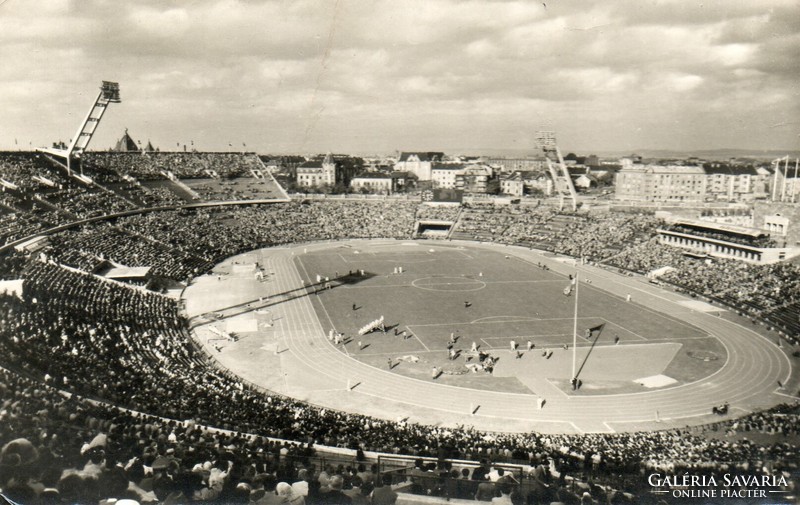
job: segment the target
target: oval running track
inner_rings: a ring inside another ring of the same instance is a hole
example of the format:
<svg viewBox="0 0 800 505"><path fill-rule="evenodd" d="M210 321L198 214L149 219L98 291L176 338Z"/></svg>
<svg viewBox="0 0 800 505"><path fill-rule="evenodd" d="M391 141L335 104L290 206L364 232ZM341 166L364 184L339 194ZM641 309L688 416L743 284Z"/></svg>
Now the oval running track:
<svg viewBox="0 0 800 505"><path fill-rule="evenodd" d="M488 431L562 433L608 432L659 429L718 421L719 417L710 415L711 406L727 401L731 406L731 415L740 415L787 401L778 389L778 381L787 382L792 372L790 359L775 343L745 327L714 315L694 310L678 303L688 298L596 267L577 266L592 278L592 286L622 298L631 293L643 310L653 310L673 316L718 338L726 348L728 356L723 366L712 375L695 382L653 391L627 394L587 396L569 396L559 391L549 394L542 409L536 395L467 389L410 378L362 363L336 348L327 338L309 297L277 298L274 313L279 316L275 330L285 348L280 354L280 368L272 374L280 374L286 387L280 392L325 407L389 419L408 419L413 422L451 427L467 425ZM267 266L274 273L273 288L278 293L289 293L303 287L293 256L305 250L327 249L340 244L331 242L284 248L262 249ZM544 252L509 246L452 241L448 245L497 250L525 261L542 262L558 273L574 272L574 263ZM274 377L260 385L277 389ZM225 363L235 373L240 373L235 364ZM348 241L343 243L366 245L365 241ZM378 245L388 241L370 241Z"/></svg>

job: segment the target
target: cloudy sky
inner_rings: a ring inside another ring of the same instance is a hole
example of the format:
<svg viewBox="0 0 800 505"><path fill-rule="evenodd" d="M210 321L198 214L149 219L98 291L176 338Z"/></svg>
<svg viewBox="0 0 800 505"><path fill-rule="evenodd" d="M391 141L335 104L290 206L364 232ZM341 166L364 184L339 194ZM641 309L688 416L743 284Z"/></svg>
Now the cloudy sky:
<svg viewBox="0 0 800 505"><path fill-rule="evenodd" d="M127 126L133 137L168 150L193 141L200 150L222 150L232 146L262 152L325 152L390 153L396 150L442 150L453 153L491 149L532 149L535 130L555 129L561 148L583 153L643 148L688 150L714 148L797 149L800 142L800 4L795 0L615 0L599 2L576 0L514 1L290 0L127 1L107 0L0 0L0 148L36 146L71 138L104 80L119 81L123 103L109 107L91 147L108 148Z"/></svg>

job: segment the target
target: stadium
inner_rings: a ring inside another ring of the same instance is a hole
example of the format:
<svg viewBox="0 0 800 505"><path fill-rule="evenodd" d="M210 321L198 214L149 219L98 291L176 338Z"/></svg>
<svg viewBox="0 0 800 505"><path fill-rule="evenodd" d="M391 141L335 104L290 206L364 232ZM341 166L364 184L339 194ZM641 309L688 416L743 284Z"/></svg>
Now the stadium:
<svg viewBox="0 0 800 505"><path fill-rule="evenodd" d="M723 228L671 223L639 210L563 210L556 201L538 200L515 204L482 201L442 205L419 196L320 198L287 194L255 152L108 152L87 150L90 132L68 148L0 153L2 273L0 489L16 503L95 503L107 496L139 502L259 503L282 483L298 483L307 503L333 503L338 492L363 501L391 492L400 503L463 503L505 495L515 503L683 503L710 491L677 481L686 474L713 480L736 474L742 479L716 493L757 502L795 502L798 456L797 347L800 330L800 269L795 262L756 264L689 253L664 242L671 232L755 250L765 245L764 236L743 237ZM95 107L119 101L118 89L105 82ZM670 268L654 281L645 275L666 266Z"/></svg>

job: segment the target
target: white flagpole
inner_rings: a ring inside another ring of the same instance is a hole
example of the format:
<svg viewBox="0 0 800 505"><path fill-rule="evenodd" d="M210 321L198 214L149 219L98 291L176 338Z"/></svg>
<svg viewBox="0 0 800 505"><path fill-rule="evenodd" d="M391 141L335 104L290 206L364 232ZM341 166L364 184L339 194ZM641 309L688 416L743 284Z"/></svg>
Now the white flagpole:
<svg viewBox="0 0 800 505"><path fill-rule="evenodd" d="M789 159L788 154L785 159L782 188L781 193L781 202L785 202L786 183L788 178L789 170Z"/></svg>
<svg viewBox="0 0 800 505"><path fill-rule="evenodd" d="M578 274L576 270L575 279L575 299L574 318L573 341L573 349L572 372L572 379L575 379L576 373L576 364L577 330L578 303L579 283Z"/></svg>

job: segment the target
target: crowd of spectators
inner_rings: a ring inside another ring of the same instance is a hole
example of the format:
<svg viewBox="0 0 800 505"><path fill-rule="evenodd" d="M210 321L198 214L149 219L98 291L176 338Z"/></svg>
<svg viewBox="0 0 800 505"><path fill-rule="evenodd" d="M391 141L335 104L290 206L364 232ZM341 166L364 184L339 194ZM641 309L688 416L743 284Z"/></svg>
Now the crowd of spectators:
<svg viewBox="0 0 800 505"><path fill-rule="evenodd" d="M794 343L800 335L800 265L785 262L766 265L754 265L730 259L716 258L699 258L686 254L683 250L658 243L657 239L627 248L607 263L629 271L645 274L664 267L672 268L658 278L688 292L722 302L737 309L744 315L769 322L789 333L785 336Z"/></svg>
<svg viewBox="0 0 800 505"><path fill-rule="evenodd" d="M551 207L509 206L495 206L491 204L473 204L464 211L459 227L455 231L452 238L463 238L529 246L572 256L599 261L617 254L625 249L650 238L655 232L659 220L651 216L642 215L614 214L593 215L560 213Z"/></svg>
<svg viewBox="0 0 800 505"><path fill-rule="evenodd" d="M13 213L16 219L4 219L4 223L29 223L29 226L21 227L18 233L7 233L4 243L49 227L60 225L83 218L105 215L123 210L134 208L132 204L111 193L69 178L42 154L26 152L2 152L0 156L0 177L17 187L4 187L0 203L7 210Z"/></svg>
<svg viewBox="0 0 800 505"><path fill-rule="evenodd" d="M473 203L465 207L458 227L453 234L453 238L476 240L495 241L505 243L513 243L527 239L532 241L545 239L551 235L549 222L556 214L555 210L549 207L515 206L496 206L492 204Z"/></svg>
<svg viewBox="0 0 800 505"><path fill-rule="evenodd" d="M703 263L688 259L679 251L666 247L650 247L650 240L660 222L651 216L631 214L581 215L559 213L550 207L474 204L465 209L452 237L530 246L595 261L607 261L629 270L643 273L666 265L675 268L665 279L691 292L720 299L752 314L759 312L789 332L799 328L800 296L797 267L783 264L767 267L752 267L736 261L719 260ZM192 256L218 259L254 246L264 246L298 241L346 238L409 237L413 219L457 219L459 208L437 207L405 201L381 202L308 201L274 206L191 212L179 211L131 217L120 221L121 227L179 249ZM90 217L131 209L131 203L107 193L68 186L43 197L27 199L5 194L2 203L7 211L0 220L0 234L8 241L77 218ZM167 189L146 187L148 204L177 203L178 198ZM46 163L35 155L6 156L6 164L21 170L32 163ZM185 273L196 272L197 264L184 267L169 267L166 275L183 279ZM152 156L138 154L96 153L98 163L106 157L110 159ZM202 156L197 153L170 153L177 156ZM134 266L153 259L141 258L139 262L126 260Z"/></svg>
<svg viewBox="0 0 800 505"><path fill-rule="evenodd" d="M0 489L5 497L21 504L82 504L111 503L115 500L129 499L139 503L167 503L210 502L227 504L256 502L276 490L279 480L294 483L301 480L300 469L315 476L317 471L308 458L314 455L314 448L306 444L277 442L246 434L207 431L191 422L178 422L126 411L101 403L91 402L4 369L0 369Z"/></svg>
<svg viewBox="0 0 800 505"><path fill-rule="evenodd" d="M186 203L178 195L166 187L156 186L152 186L134 185L128 192L128 194L134 193L137 200L141 201L141 206L146 208L151 207L156 207L180 205Z"/></svg>
<svg viewBox="0 0 800 505"><path fill-rule="evenodd" d="M43 196L43 200L69 213L73 220L77 220L106 215L133 209L134 205L127 201L120 198L113 193L109 193L98 189L91 189L72 187L68 187L58 191L49 193Z"/></svg>
<svg viewBox="0 0 800 505"><path fill-rule="evenodd" d="M792 405L784 404L764 412L758 412L744 418L738 419L734 421L726 423L722 427L727 434L731 435L739 433L762 433L772 435L778 435L786 437L792 437L800 435L800 407L796 404Z"/></svg>
<svg viewBox="0 0 800 505"><path fill-rule="evenodd" d="M574 218L569 222L563 224L554 233L550 241L551 246L550 250L563 254L595 261L600 261L617 254L627 248L647 240L654 234L656 225L660 221L653 217L645 215L615 214L610 213L596 216L582 216Z"/></svg>
<svg viewBox="0 0 800 505"><path fill-rule="evenodd" d="M28 213L20 212L15 212L2 206L4 200L2 195L0 195L0 243L9 243L38 232L47 226Z"/></svg>
<svg viewBox="0 0 800 505"><path fill-rule="evenodd" d="M4 323L1 330L6 363L43 375L45 382L70 390L90 391L92 395L120 404L132 400L126 397L144 394L149 390L141 384L149 382L154 392L159 389L168 394L179 378L169 375L170 367L183 366L191 371L192 363L174 302L164 297L115 283L99 280L90 275L78 273L42 261L33 261L25 272L25 299L3 294L2 313ZM140 402L156 402L151 396L144 395Z"/></svg>
<svg viewBox="0 0 800 505"><path fill-rule="evenodd" d="M51 163L41 153L20 151L22 152L0 152L0 178L19 187L21 191L30 193L63 187L69 184L68 180L54 169ZM43 179L51 183L44 182Z"/></svg>
<svg viewBox="0 0 800 505"><path fill-rule="evenodd" d="M7 254L0 254L0 280L16 280L21 279L29 259L26 255L12 253Z"/></svg>
<svg viewBox="0 0 800 505"><path fill-rule="evenodd" d="M351 201L315 200L302 202L282 203L264 206L249 206L162 212L125 217L116 221L119 227L178 249L194 256L218 260L250 249L288 243L349 238L410 238L413 228L416 203L404 201Z"/></svg>
<svg viewBox="0 0 800 505"><path fill-rule="evenodd" d="M167 172L179 178L212 177L231 177L243 175L250 175L250 170L258 170L263 167L255 154L235 153L202 152L108 152L93 151L85 153L82 159L93 166L122 175L128 175L142 180L167 178Z"/></svg>
<svg viewBox="0 0 800 505"><path fill-rule="evenodd" d="M23 273L25 288L23 298L2 294L0 312L0 364L39 379L41 391L50 386L153 415L260 436L271 436L289 440L410 455L462 457L468 459L518 460L537 465L550 463L558 473L599 478L615 474L636 475L645 468L669 472L695 468L723 471L741 465L770 463L777 472L799 459L798 447L778 439L774 444L760 445L743 440L716 440L688 430L609 435L491 434L469 429L457 429L392 422L321 408L253 389L235 377L215 369L193 345L181 321L174 300L70 270L50 262L32 259ZM798 407L794 404L727 424L733 431L744 425L777 433L796 432ZM44 430L32 442L46 447L51 430ZM82 434L91 451L92 439L100 432ZM168 459L169 444L154 445ZM139 441L125 450L143 451L143 444ZM2 442L25 435L14 432L6 434ZM136 457L152 456L151 469L158 455L144 452ZM192 492L202 489L200 478ZM134 428L121 423L122 431ZM59 482L52 474L49 482Z"/></svg>
<svg viewBox="0 0 800 505"><path fill-rule="evenodd" d="M490 501L494 496L511 495L516 503L548 503L554 499L577 499L584 488L597 499L607 497L609 503L625 503L630 497L604 487L582 483L568 491L565 479L553 478L550 465L538 465L527 475L509 473L482 460L480 466L459 468L445 462L425 464L419 459L412 470L381 473L379 465L365 465L350 458L341 463L317 455L313 444L275 441L249 434L208 430L191 422L179 422L126 411L101 403L90 402L0 368L0 491L7 498L26 505L47 504L109 504L126 499L136 503L176 503L199 502L228 504L245 503L267 504L396 503L398 491L435 496Z"/></svg>
<svg viewBox="0 0 800 505"><path fill-rule="evenodd" d="M140 208L180 205L192 199L179 196L186 190L173 191L157 184L158 179L165 184L176 184L167 180L167 171L179 178L207 178L209 182L198 187L198 193L209 200L226 200L283 197L278 187L271 179L254 179L252 170L261 170L261 163L255 155L243 153L137 153L91 152L85 154L80 164L81 169L85 168L86 176L100 186L69 177L66 172L43 154L35 152L0 152L0 178L13 186L3 187L0 203L5 212L14 216L0 218L0 245L45 229L78 220ZM155 180L145 186L136 179ZM245 177L235 182L226 179L237 176Z"/></svg>
<svg viewBox="0 0 800 505"><path fill-rule="evenodd" d="M279 198L283 197L278 186L271 177L251 178L219 179L207 179L196 181L187 181L189 186L205 201L230 201L237 200L241 201L262 199Z"/></svg>
<svg viewBox="0 0 800 505"><path fill-rule="evenodd" d="M122 198L129 201L142 208L176 205L186 202L167 187L161 186L160 184L168 185L172 183L163 179L146 181L148 184L143 184L132 176L120 174L110 169L93 163L91 157L81 160L81 171L95 181L117 194Z"/></svg>
<svg viewBox="0 0 800 505"><path fill-rule="evenodd" d="M44 501L46 489L63 500L98 503L106 490L147 503L179 492L194 499L242 501L271 493L279 481L301 480L298 467L281 470L279 451L262 437L411 455L523 461L537 466L548 463L559 475L579 475L585 479L621 474L635 477L647 469L668 472L745 470L769 465L773 472L785 471L800 459L798 447L780 438L798 433L798 405L789 405L712 426L725 432L757 431L777 436L772 444L758 444L745 439L714 439L695 429L619 434L568 435L502 434L393 422L319 408L257 389L214 367L193 345L173 299L68 269L54 262L7 256L0 264L3 278L24 277L24 297L0 294L0 364L23 375L0 370L0 421L0 446L0 489ZM107 258L130 266L151 265L163 275L182 280L203 271L219 259L253 248L286 243L347 238L408 238L421 211L418 203L405 201L330 201L326 200L258 206L147 213L55 235L48 256L63 264L89 269L88 257ZM649 216L613 215L596 218L559 214L551 209L509 206L496 209L481 206L464 211L461 231L505 243L547 243L550 250L598 261L610 257L610 265L644 273L667 265L675 268L662 278L689 291L774 313L800 301L800 276L796 264L781 264L759 267L729 260L699 261L649 239L658 222ZM314 477L340 475L354 496L365 489L346 469L328 474L321 468L303 468ZM138 417L103 404L94 404L58 393L55 389L78 394L166 419ZM199 425L234 430L234 435L210 436ZM423 492L438 495L452 483L446 478ZM226 475L212 484L214 470ZM25 439L14 446L8 456L9 441ZM168 420L193 420L189 425Z"/></svg>
<svg viewBox="0 0 800 505"><path fill-rule="evenodd" d="M120 265L135 267L152 267L151 275L168 278L179 281L185 281L210 269L214 264L206 258L196 256L165 244L121 229L110 223L95 223L88 226L61 232L50 236L50 245L47 252L57 262L90 272L104 260L108 260Z"/></svg>
<svg viewBox="0 0 800 505"><path fill-rule="evenodd" d="M61 236L86 238L77 242L77 247L55 252L68 263L80 267L77 256L91 260L91 255L108 258L129 266L154 266L159 274L181 281L209 266L201 260L212 262L252 248L295 242L348 238L410 238L415 219L456 219L458 208L430 206L407 201L354 201L314 200L273 205L186 211L179 210L139 215L118 219L116 232L103 237L106 227ZM714 298L738 308L749 315L763 317L788 332L800 331L800 271L796 265L784 263L767 266L754 266L732 260L701 261L685 256L681 250L657 244L652 238L660 222L651 216L632 214L612 214L593 216L558 213L550 207L476 205L465 209L452 237L529 246L599 262L604 261L627 270L644 273L666 266L674 268L662 279L693 293ZM47 210L46 202L33 202L31 210L38 219L24 217L17 213L0 218L0 231L7 241L68 220L61 213ZM94 193L82 192L75 200L77 206L86 197L86 211L72 210L83 217L127 209L125 205L90 206ZM127 253L112 239L119 236L120 230L147 238L152 244L140 243Z"/></svg>
<svg viewBox="0 0 800 505"><path fill-rule="evenodd" d="M416 212L416 220L437 220L455 222L458 217L460 210L460 206L456 205L432 205L422 203L424 204L419 205Z"/></svg>
<svg viewBox="0 0 800 505"><path fill-rule="evenodd" d="M69 186L69 181L55 170L47 159L42 154L31 152L0 152L0 178L14 186L1 186L0 191L0 205L3 215L0 219L0 243L5 243L19 239L43 229L68 222L70 216L44 200L48 195L57 194Z"/></svg>

